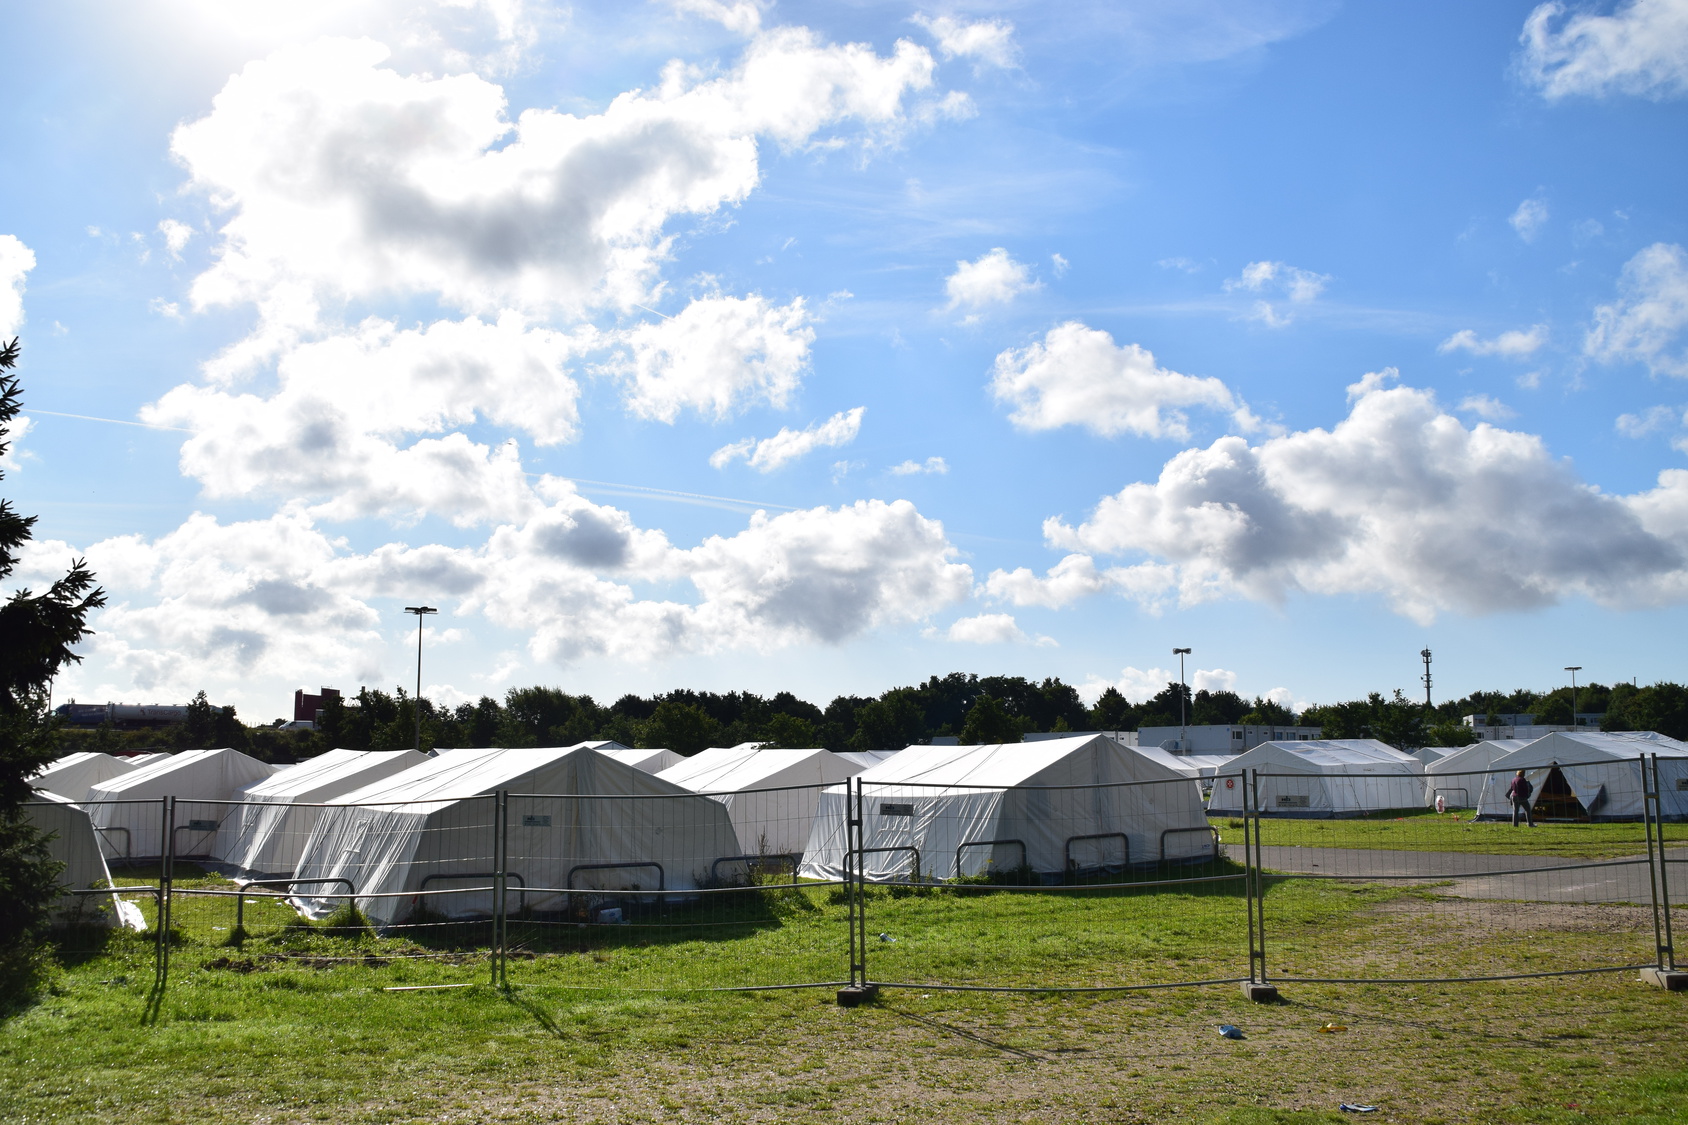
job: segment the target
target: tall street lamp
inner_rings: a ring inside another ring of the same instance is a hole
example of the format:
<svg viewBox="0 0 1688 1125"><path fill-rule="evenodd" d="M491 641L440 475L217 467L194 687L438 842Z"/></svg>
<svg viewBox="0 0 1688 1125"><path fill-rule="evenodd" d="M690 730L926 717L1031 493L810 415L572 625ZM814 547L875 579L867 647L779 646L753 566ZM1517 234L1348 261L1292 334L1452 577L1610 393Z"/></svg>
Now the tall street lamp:
<svg viewBox="0 0 1688 1125"><path fill-rule="evenodd" d="M421 685L422 667L422 649L423 627L426 615L437 614L436 608L423 605L404 607L405 612L416 615L418 620L418 653L417 660L416 693L413 702L413 708L415 716L415 749L420 752Z"/></svg>
<svg viewBox="0 0 1688 1125"><path fill-rule="evenodd" d="M1187 744L1187 718L1186 707L1187 687L1185 683L1185 656L1191 654L1192 650L1186 647L1173 649L1174 655L1178 655L1180 660L1180 703L1181 733L1179 743L1179 752L1188 754L1189 750Z"/></svg>
<svg viewBox="0 0 1688 1125"><path fill-rule="evenodd" d="M1577 701L1576 672L1582 670L1582 666L1567 666L1563 669L1571 673L1572 703L1572 727L1574 733L1578 726L1577 715Z"/></svg>

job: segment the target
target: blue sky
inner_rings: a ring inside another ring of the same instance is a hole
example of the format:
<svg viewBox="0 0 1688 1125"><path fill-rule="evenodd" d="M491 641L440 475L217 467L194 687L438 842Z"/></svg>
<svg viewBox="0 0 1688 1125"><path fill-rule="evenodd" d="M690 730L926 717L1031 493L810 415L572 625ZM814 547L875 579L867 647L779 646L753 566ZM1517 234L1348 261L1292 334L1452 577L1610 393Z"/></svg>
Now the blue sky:
<svg viewBox="0 0 1688 1125"><path fill-rule="evenodd" d="M37 584L85 554L112 595L82 664L57 684L58 698L179 701L202 687L252 721L282 715L295 686L411 683L415 636L402 605L434 603L423 683L449 703L537 681L606 698L678 687L862 694L954 669L1045 676L1144 697L1191 646L1194 682L1304 704L1416 684L1419 648L1436 651L1437 695L1583 679L1679 679L1688 582L1687 1L1592 4L761 4L707 1L562 7L519 0L159 3L11 5L0 16L14 63L0 79L10 174L0 181L0 326L23 336L28 419L6 464L8 497L42 521L18 582Z"/></svg>

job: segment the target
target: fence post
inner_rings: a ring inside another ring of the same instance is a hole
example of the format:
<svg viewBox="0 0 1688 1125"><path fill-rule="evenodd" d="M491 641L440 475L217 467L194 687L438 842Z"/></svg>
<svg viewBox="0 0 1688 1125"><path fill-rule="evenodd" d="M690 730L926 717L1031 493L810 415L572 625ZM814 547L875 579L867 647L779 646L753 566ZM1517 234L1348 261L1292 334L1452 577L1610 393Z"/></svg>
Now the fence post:
<svg viewBox="0 0 1688 1125"><path fill-rule="evenodd" d="M843 1007L854 1007L874 997L876 990L868 981L865 960L866 937L865 900L865 877L862 786L858 778L846 780L845 804L846 834L847 845L844 869L846 897L849 912L851 943L850 983L837 993L837 1003Z"/></svg>
<svg viewBox="0 0 1688 1125"><path fill-rule="evenodd" d="M1250 897L1251 920L1250 980L1243 985L1244 995L1250 1000L1261 1003L1278 1002L1281 998L1276 987L1268 983L1264 905L1263 858L1258 787L1258 770L1251 769L1245 772L1245 822L1252 822L1252 854L1246 852L1245 883L1253 888Z"/></svg>
<svg viewBox="0 0 1688 1125"><path fill-rule="evenodd" d="M508 827L508 791L500 789L493 794L495 839L494 856L494 898L491 970L493 987L507 988L506 953L507 911Z"/></svg>
<svg viewBox="0 0 1688 1125"><path fill-rule="evenodd" d="M1653 797L1653 820L1657 828L1658 850L1658 880L1660 903L1663 922L1663 942L1661 950L1661 967L1669 972L1676 972L1668 880L1669 869L1665 846L1662 816L1662 793L1657 752L1651 755L1651 773Z"/></svg>
<svg viewBox="0 0 1688 1125"><path fill-rule="evenodd" d="M175 829L175 797L167 796L162 799L161 817L164 834L161 845L159 906L157 912L158 931L156 937L155 986L161 993L167 983L170 955L169 933L171 926Z"/></svg>

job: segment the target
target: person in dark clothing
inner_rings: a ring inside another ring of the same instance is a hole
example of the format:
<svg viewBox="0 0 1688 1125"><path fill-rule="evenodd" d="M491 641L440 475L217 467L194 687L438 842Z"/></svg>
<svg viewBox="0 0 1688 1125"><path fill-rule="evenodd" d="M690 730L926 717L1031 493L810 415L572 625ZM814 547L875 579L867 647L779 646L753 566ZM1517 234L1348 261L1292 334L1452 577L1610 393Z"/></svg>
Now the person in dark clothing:
<svg viewBox="0 0 1688 1125"><path fill-rule="evenodd" d="M1518 827L1520 815L1524 818L1526 825L1533 828L1533 820L1531 808L1531 799L1534 788L1522 769L1518 771L1508 787L1507 794L1512 804L1512 827Z"/></svg>

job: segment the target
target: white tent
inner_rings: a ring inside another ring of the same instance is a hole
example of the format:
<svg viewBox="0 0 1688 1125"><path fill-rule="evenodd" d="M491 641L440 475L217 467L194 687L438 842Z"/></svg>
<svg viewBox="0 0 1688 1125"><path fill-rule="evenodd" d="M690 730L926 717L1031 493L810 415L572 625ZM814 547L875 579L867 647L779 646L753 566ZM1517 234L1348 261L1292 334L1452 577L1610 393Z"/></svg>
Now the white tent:
<svg viewBox="0 0 1688 1125"><path fill-rule="evenodd" d="M92 786L131 772L135 767L132 763L101 752L81 752L58 758L28 780L33 787L53 793L73 801L85 800Z"/></svg>
<svg viewBox="0 0 1688 1125"><path fill-rule="evenodd" d="M1207 811L1211 814L1243 812L1249 771L1258 771L1258 807L1266 812L1296 815L1351 815L1371 811L1423 807L1423 764L1417 759L1374 739L1266 742L1232 758L1217 772Z"/></svg>
<svg viewBox="0 0 1688 1125"><path fill-rule="evenodd" d="M1443 797L1445 805L1450 808L1476 808L1488 776L1486 772L1494 767L1499 759L1528 745L1531 740L1486 740L1456 750L1426 765L1424 805L1433 806L1438 795Z"/></svg>
<svg viewBox="0 0 1688 1125"><path fill-rule="evenodd" d="M860 767L864 770L872 767L900 752L896 750L878 750L874 751L836 751L834 755Z"/></svg>
<svg viewBox="0 0 1688 1125"><path fill-rule="evenodd" d="M1196 769L1198 776L1204 779L1213 779L1218 771L1230 763L1237 756L1232 754L1216 754L1212 755L1196 754L1176 755L1179 760Z"/></svg>
<svg viewBox="0 0 1688 1125"><path fill-rule="evenodd" d="M139 753L126 756L123 760L137 768L170 758L172 754L166 751L152 751Z"/></svg>
<svg viewBox="0 0 1688 1125"><path fill-rule="evenodd" d="M48 845L52 859L65 865L57 879L64 892L52 907L53 924L71 924L81 922L110 925L120 921L113 896L69 894L69 890L111 885L111 877L90 817L84 809L60 794L43 791L22 807L26 818L38 831L54 834ZM138 916L138 910L122 912Z"/></svg>
<svg viewBox="0 0 1688 1125"><path fill-rule="evenodd" d="M1038 873L1062 873L1070 867L1115 867L1164 858L1179 860L1211 855L1212 843L1197 788L1187 777L1099 734L1008 745L967 746L912 746L860 775L867 878L882 882L904 877L916 856L923 876L954 877L1027 864ZM846 861L846 787L834 786L823 794L802 867L804 877L841 879Z"/></svg>
<svg viewBox="0 0 1688 1125"><path fill-rule="evenodd" d="M1688 816L1688 745L1654 732L1553 732L1536 740L1493 763L1505 772L1489 773L1478 804L1478 816L1510 817L1511 805L1506 791L1516 770L1523 769L1533 788L1531 805L1538 814L1587 815L1598 818L1625 819L1642 817L1642 785L1638 757L1655 754L1659 755L1661 814L1670 817Z"/></svg>
<svg viewBox="0 0 1688 1125"><path fill-rule="evenodd" d="M291 875L307 840L322 811L319 805L424 763L430 759L414 750L372 751L334 749L240 789L236 798L243 803L224 819L213 855L245 872Z"/></svg>
<svg viewBox="0 0 1688 1125"><path fill-rule="evenodd" d="M800 855L807 845L822 789L861 773L863 768L823 749L759 749L752 745L706 750L661 772L657 776L694 792L707 793L727 807L740 842L747 854Z"/></svg>
<svg viewBox="0 0 1688 1125"><path fill-rule="evenodd" d="M1412 756L1416 758L1426 766L1449 755L1460 747L1422 747L1412 752Z"/></svg>
<svg viewBox="0 0 1688 1125"><path fill-rule="evenodd" d="M233 810L226 802L233 801L237 790L272 775L277 768L235 750L226 748L181 752L90 788L89 813L109 844L124 850L117 833L127 833L127 853L136 857L162 856L164 833L159 798L176 796L175 853L179 855L209 854L224 818Z"/></svg>
<svg viewBox="0 0 1688 1125"><path fill-rule="evenodd" d="M496 843L493 792L509 790L507 871L512 872L510 908L555 909L564 901L559 889L673 890L695 888L716 858L737 854L741 849L722 805L587 748L462 750L439 758L340 798L321 816L296 868L295 878L345 878L353 884L360 909L379 925L388 925L420 909L455 915L489 912L491 892L471 891L423 899L413 892L490 886ZM330 914L342 902L302 891L294 901L316 918ZM314 889L324 894L345 893L342 886L324 884Z"/></svg>
<svg viewBox="0 0 1688 1125"><path fill-rule="evenodd" d="M628 748L616 743L607 743L600 746L592 743L587 746L615 760L653 774L658 773L685 760L682 755L667 749Z"/></svg>

